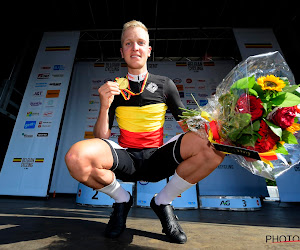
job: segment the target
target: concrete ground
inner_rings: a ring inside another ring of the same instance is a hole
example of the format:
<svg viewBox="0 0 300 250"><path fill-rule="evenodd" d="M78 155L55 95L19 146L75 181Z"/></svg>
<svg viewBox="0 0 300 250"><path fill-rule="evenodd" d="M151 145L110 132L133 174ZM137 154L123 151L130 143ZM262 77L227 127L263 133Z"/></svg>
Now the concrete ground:
<svg viewBox="0 0 300 250"><path fill-rule="evenodd" d="M180 223L188 237L187 244L181 245L169 242L166 236L162 234L159 220L151 209L133 207L129 213L126 231L117 239L107 239L102 236L112 210L111 208L103 208L80 206L75 203L76 196L59 197L46 199L6 197L0 197L0 249L80 249L86 250L91 249L300 249L300 203L283 203L272 201L265 201L259 211L249 211L245 212L237 211L205 210L176 210Z"/></svg>

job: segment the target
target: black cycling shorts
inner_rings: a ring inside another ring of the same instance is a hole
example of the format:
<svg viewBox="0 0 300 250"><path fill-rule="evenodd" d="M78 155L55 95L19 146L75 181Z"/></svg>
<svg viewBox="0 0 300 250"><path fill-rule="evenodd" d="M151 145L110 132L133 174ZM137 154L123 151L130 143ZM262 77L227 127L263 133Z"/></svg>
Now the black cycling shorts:
<svg viewBox="0 0 300 250"><path fill-rule="evenodd" d="M168 142L162 146L158 148L151 148L141 149L129 148L125 149L120 146L116 143L110 140L102 139L110 146L114 161L111 170L116 174L116 178L126 182L145 181L153 182L157 182L170 176L174 174L177 167L183 160L180 153L180 146L182 138L184 134L181 134L174 137Z"/></svg>

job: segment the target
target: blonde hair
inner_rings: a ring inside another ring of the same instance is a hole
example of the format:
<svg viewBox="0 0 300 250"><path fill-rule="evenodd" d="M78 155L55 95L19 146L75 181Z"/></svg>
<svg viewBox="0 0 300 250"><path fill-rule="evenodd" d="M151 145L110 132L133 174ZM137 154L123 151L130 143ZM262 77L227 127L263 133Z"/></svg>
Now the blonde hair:
<svg viewBox="0 0 300 250"><path fill-rule="evenodd" d="M130 21L124 24L123 27L121 37L121 46L123 43L123 37L124 33L128 28L132 28L139 27L143 29L147 32L148 40L148 44L149 42L149 36L147 27L141 22L136 20L131 20L133 21Z"/></svg>

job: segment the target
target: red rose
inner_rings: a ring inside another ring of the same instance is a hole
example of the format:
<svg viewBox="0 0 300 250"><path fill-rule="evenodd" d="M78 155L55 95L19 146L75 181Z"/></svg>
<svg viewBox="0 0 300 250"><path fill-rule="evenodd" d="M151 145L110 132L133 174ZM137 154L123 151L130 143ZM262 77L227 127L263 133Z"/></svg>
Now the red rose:
<svg viewBox="0 0 300 250"><path fill-rule="evenodd" d="M260 123L260 128L258 132L262 137L260 138L262 139L257 139L256 143L255 144L255 150L261 153L264 152L271 150L280 139L280 137L275 134L269 127L266 123L266 122L262 120Z"/></svg>
<svg viewBox="0 0 300 250"><path fill-rule="evenodd" d="M254 96L245 94L244 94L242 95L241 95L237 102L236 106L239 112L242 113L247 113L251 114L251 120L253 121L261 117L263 114L264 109L262 105L262 101Z"/></svg>
<svg viewBox="0 0 300 250"><path fill-rule="evenodd" d="M282 108L278 108L271 117L271 121L276 125L277 125L283 129L287 129L286 128L291 126L294 122L294 118L295 118L297 112L295 107L284 107Z"/></svg>

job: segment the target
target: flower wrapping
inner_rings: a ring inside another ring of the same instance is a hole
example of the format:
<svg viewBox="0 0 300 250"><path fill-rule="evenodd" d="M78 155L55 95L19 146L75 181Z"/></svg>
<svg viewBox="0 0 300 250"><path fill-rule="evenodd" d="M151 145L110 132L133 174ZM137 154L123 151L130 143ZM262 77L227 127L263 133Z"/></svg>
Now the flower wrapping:
<svg viewBox="0 0 300 250"><path fill-rule="evenodd" d="M182 117L190 130L195 132L203 137L207 137L210 141L214 143L233 146L258 152L261 160L256 160L243 156L234 154L230 154L240 165L254 174L273 180L293 166L300 162L300 157L299 134L300 126L298 119L300 112L300 99L299 86L295 84L294 76L287 64L279 52L272 52L249 57L230 71L230 72L222 81L217 88L215 95L208 99L208 104L195 110L184 110Z"/></svg>

